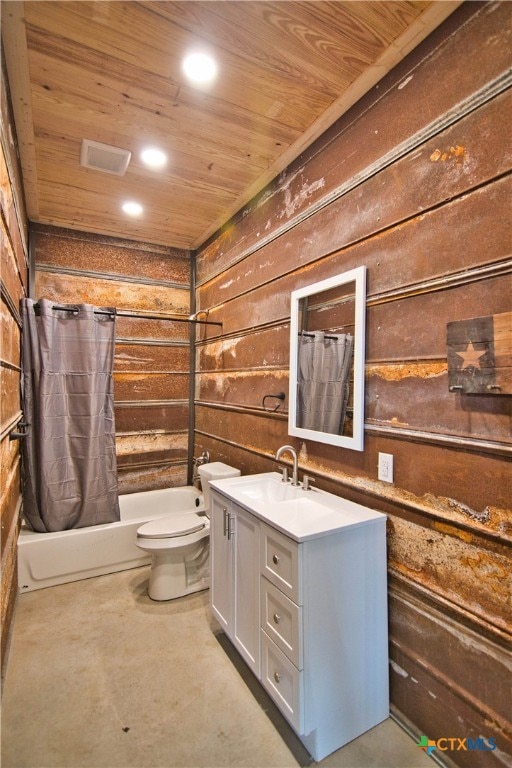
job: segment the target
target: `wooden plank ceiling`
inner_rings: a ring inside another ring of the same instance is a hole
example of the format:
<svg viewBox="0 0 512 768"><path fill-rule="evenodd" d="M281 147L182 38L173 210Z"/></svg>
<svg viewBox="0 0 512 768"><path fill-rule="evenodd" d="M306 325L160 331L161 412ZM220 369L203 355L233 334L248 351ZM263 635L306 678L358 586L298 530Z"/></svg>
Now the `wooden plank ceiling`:
<svg viewBox="0 0 512 768"><path fill-rule="evenodd" d="M284 168L456 8L459 2L264 2L256 1L102 2L2 2L2 34L23 172L28 217L32 221L184 248L197 247ZM89 139L132 151L132 159L123 178L79 166L81 139ZM182 58L189 50L205 48L216 57L219 73L210 88L191 87L182 73ZM138 156L145 145L158 146L170 157L163 171L147 170ZM135 199L144 206L144 213L134 220L120 212L121 201Z"/></svg>

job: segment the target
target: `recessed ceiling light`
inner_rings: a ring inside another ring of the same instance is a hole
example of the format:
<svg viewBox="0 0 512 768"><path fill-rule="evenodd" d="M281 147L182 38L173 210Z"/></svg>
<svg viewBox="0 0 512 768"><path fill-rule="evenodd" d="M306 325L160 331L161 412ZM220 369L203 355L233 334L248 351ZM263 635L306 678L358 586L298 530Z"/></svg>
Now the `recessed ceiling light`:
<svg viewBox="0 0 512 768"><path fill-rule="evenodd" d="M144 208L138 203L134 201L126 201L122 206L122 210L127 214L131 216L137 216L141 214Z"/></svg>
<svg viewBox="0 0 512 768"><path fill-rule="evenodd" d="M157 148L152 147L148 147L141 152L141 160L149 167L155 169L161 168L166 165L167 161L167 155L162 151Z"/></svg>
<svg viewBox="0 0 512 768"><path fill-rule="evenodd" d="M192 52L185 57L182 65L185 75L193 82L197 84L206 84L214 80L217 74L217 65L214 59L209 55L202 52Z"/></svg>

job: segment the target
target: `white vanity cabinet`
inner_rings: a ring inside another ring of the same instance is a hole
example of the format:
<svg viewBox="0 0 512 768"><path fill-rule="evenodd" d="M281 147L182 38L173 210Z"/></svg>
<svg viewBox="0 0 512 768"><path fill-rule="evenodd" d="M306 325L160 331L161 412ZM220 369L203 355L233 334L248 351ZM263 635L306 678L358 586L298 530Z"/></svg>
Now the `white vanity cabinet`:
<svg viewBox="0 0 512 768"><path fill-rule="evenodd" d="M385 719L389 716L385 531L385 518L374 523L298 543L263 522L261 528L261 617L262 683L316 761L321 759Z"/></svg>
<svg viewBox="0 0 512 768"><path fill-rule="evenodd" d="M259 587L259 521L255 516L224 496L212 491L212 497L210 519L211 605L212 613L253 672L259 677L260 672Z"/></svg>
<svg viewBox="0 0 512 768"><path fill-rule="evenodd" d="M386 524L385 515L323 492L303 492L295 499L272 503L254 501L254 489L243 477L215 482L222 495L215 491L212 515L212 610L247 662L247 646L250 645L249 664L314 759L318 761L387 718L389 714L387 609ZM227 514L235 523L234 543L228 542L229 522L224 519ZM236 636L236 611L243 611L239 632L244 629L243 640ZM259 612L259 630L248 614ZM266 495L271 485L267 475L262 475ZM228 581L236 594L226 599ZM226 618L228 604L235 617ZM231 567L230 578L223 571ZM256 541L259 547L259 556L255 551Z"/></svg>

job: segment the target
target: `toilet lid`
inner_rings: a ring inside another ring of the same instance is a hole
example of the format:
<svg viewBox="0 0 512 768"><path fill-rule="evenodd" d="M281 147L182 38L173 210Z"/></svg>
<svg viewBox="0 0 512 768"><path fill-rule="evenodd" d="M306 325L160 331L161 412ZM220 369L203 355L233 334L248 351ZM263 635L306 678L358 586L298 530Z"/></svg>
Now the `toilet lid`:
<svg viewBox="0 0 512 768"><path fill-rule="evenodd" d="M195 514L181 514L164 516L144 524L137 531L137 535L144 538L165 538L182 536L202 530L205 526L205 519Z"/></svg>

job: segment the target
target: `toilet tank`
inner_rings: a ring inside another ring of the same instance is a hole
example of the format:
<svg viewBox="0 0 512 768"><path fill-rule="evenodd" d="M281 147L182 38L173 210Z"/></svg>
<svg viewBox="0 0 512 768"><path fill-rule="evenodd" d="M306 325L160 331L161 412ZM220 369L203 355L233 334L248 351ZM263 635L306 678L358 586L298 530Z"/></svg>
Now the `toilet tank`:
<svg viewBox="0 0 512 768"><path fill-rule="evenodd" d="M212 462L198 466L198 473L201 479L201 484L206 510L210 511L210 489L208 481L228 478L238 476L241 474L240 470L221 462Z"/></svg>

